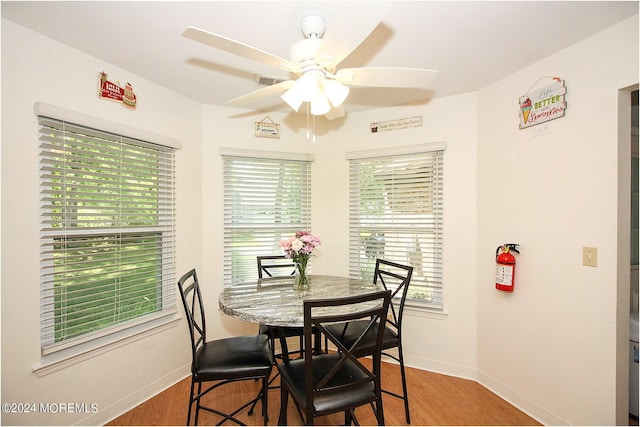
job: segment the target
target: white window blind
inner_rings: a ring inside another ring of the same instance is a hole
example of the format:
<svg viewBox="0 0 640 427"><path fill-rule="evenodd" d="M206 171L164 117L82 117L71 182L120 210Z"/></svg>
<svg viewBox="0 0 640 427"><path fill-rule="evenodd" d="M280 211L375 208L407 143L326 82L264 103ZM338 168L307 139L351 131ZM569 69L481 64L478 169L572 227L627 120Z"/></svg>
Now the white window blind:
<svg viewBox="0 0 640 427"><path fill-rule="evenodd" d="M223 156L224 204L224 285L228 285L257 278L257 255L285 254L278 244L281 240L289 237L299 230L309 230L311 222L311 187L310 162L297 160L235 156Z"/></svg>
<svg viewBox="0 0 640 427"><path fill-rule="evenodd" d="M349 212L350 228L349 237L350 275L368 280L373 278L376 257L414 267L406 303L437 309L443 309L442 281L443 154L443 150L436 151L362 158L350 158L350 190Z"/></svg>
<svg viewBox="0 0 640 427"><path fill-rule="evenodd" d="M175 312L175 210L174 149L60 120L39 116L39 141L41 232L41 338L43 354L47 354L98 338Z"/></svg>

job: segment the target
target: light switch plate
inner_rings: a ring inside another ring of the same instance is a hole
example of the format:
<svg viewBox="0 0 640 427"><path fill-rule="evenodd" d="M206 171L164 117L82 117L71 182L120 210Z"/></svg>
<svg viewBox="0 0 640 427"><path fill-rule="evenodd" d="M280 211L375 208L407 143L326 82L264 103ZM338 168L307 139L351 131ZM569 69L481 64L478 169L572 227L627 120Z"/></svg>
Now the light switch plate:
<svg viewBox="0 0 640 427"><path fill-rule="evenodd" d="M583 247L583 265L586 266L593 267L597 267L598 256L597 249L596 247Z"/></svg>

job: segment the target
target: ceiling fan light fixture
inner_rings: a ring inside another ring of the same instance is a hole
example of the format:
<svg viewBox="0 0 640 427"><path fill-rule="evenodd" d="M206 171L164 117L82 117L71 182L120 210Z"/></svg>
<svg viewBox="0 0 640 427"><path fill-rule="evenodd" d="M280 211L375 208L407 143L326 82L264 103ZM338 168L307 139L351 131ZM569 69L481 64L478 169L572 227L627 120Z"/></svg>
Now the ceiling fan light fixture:
<svg viewBox="0 0 640 427"><path fill-rule="evenodd" d="M340 106L345 100L349 93L350 89L346 86L340 83L335 80L326 80L324 87L324 93L334 107Z"/></svg>
<svg viewBox="0 0 640 427"><path fill-rule="evenodd" d="M296 81L295 86L299 91L304 102L310 102L314 99L321 94L320 89L319 82L322 77L315 74L316 73L308 72L301 77Z"/></svg>
<svg viewBox="0 0 640 427"><path fill-rule="evenodd" d="M310 111L312 115L323 115L327 113L331 110L331 105L330 107L329 101L325 95L321 95L316 97L312 102L311 100L311 106Z"/></svg>
<svg viewBox="0 0 640 427"><path fill-rule="evenodd" d="M303 101L303 97L299 87L295 85L289 89L283 94L281 95L281 99L283 99L294 111L298 112L299 109Z"/></svg>

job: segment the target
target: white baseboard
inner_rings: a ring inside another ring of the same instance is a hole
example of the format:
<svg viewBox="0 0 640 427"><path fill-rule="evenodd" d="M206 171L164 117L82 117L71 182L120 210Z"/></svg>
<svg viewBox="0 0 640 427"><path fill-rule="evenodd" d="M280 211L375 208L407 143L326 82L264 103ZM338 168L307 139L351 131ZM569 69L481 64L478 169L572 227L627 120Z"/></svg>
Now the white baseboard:
<svg viewBox="0 0 640 427"><path fill-rule="evenodd" d="M478 370L474 367L449 363L438 360L418 357L407 357L405 361L406 366L438 373L441 374L475 381L512 405L544 425L571 425L567 421L551 413L534 402L487 374Z"/></svg>
<svg viewBox="0 0 640 427"><path fill-rule="evenodd" d="M569 422L548 411L531 400L522 395L491 376L477 370L477 382L520 410L538 421L544 425L552 425L556 426L565 425L571 425Z"/></svg>
<svg viewBox="0 0 640 427"><path fill-rule="evenodd" d="M74 425L103 425L132 409L187 377L191 375L190 363L150 383L135 392L123 397L107 407L99 409L97 413L91 414Z"/></svg>
<svg viewBox="0 0 640 427"><path fill-rule="evenodd" d="M405 365L414 368L451 376L470 380L477 381L476 374L476 369L473 367L446 362L439 360L431 359L422 357L408 356L405 355Z"/></svg>

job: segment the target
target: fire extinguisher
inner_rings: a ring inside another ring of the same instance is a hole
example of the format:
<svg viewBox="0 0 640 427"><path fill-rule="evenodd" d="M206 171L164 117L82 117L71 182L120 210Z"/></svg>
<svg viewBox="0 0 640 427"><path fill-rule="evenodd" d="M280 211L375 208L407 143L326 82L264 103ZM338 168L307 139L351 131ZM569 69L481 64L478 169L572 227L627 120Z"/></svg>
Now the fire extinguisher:
<svg viewBox="0 0 640 427"><path fill-rule="evenodd" d="M519 253L518 244L509 243L499 246L496 250L496 289L509 292L513 292L514 286L515 270L516 260L514 256L511 252Z"/></svg>

